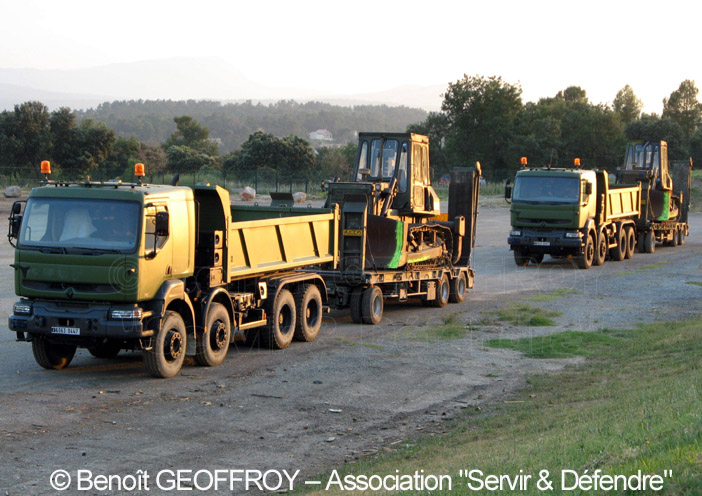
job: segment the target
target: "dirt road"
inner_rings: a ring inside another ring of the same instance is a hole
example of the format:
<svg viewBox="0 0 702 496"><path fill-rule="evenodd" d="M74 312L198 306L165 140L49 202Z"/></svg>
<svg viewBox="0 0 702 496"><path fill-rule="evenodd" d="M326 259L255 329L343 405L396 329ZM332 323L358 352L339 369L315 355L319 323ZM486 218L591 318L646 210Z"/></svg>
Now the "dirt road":
<svg viewBox="0 0 702 496"><path fill-rule="evenodd" d="M691 220L691 235L682 248L659 247L653 255L637 254L631 260L578 271L567 261L548 259L539 267L516 268L506 243L509 219L506 207L481 209L475 258L476 286L465 303L436 310L414 305L388 305L380 327L353 325L345 312L328 315L318 341L275 352L246 348L232 349L223 365L213 369L186 365L179 377L160 381L145 375L139 354L123 352L116 360L99 360L80 349L68 370L47 372L34 363L29 343L17 343L5 325L14 297L11 247L4 243L0 248L0 396L0 438L3 450L0 468L0 495L54 494L48 480L53 471L64 468L73 477L80 468L99 474L135 475L139 469L154 474L162 470L269 469L302 470L298 480L379 450L390 449L401 441L421 433L434 436L442 431L444 422L467 408L500 400L523 384L527 374L563 367L568 361L524 359L512 351L484 348L484 339L574 330L627 327L637 322L689 318L702 312L702 215L696 213ZM528 304L559 311L556 327L521 327L496 321L494 311L540 294L554 295ZM460 339L440 339L425 331L449 321L465 323L465 336ZM76 491L75 484L63 494L119 494L115 491ZM148 494L171 494L152 487ZM553 290L568 289L560 298Z"/></svg>

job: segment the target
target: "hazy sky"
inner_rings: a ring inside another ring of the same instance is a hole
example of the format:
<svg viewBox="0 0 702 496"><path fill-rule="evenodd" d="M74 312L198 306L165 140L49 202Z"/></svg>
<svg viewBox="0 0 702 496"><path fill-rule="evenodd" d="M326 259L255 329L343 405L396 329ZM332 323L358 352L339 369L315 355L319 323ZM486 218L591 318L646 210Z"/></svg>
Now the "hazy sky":
<svg viewBox="0 0 702 496"><path fill-rule="evenodd" d="M685 79L695 80L699 88L702 84L701 41L702 4L692 1L538 1L407 0L403 1L275 0L217 1L145 0L0 0L0 67L20 67L66 69L178 56L217 56L229 61L250 79L270 86L307 88L348 94L386 90L404 84L445 85L467 75L500 76L509 83L521 83L525 102L552 95L572 84L583 87L593 103L610 103L618 90L628 83L643 101L647 112L662 112L662 101Z"/></svg>

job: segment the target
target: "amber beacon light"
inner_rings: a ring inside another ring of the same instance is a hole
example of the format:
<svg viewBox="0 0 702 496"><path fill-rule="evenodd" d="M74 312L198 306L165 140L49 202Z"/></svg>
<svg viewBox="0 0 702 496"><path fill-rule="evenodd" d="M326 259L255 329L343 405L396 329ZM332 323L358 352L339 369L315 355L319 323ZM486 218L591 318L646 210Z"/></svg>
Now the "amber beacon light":
<svg viewBox="0 0 702 496"><path fill-rule="evenodd" d="M45 175L47 175L51 174L51 166L49 161L45 160L41 162L41 173Z"/></svg>

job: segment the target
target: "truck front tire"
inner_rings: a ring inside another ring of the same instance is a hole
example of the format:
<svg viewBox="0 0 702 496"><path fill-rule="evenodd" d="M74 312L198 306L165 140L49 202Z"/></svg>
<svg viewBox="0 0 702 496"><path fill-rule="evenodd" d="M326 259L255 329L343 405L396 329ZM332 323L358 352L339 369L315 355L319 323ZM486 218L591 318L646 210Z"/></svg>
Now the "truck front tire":
<svg viewBox="0 0 702 496"><path fill-rule="evenodd" d="M62 369L68 366L74 357L77 348L75 345L59 344L50 343L44 336L34 336L32 340L32 348L35 361L42 367L46 369Z"/></svg>
<svg viewBox="0 0 702 496"><path fill-rule="evenodd" d="M208 366L216 366L222 363L225 358L228 351L231 339L231 323L228 311L221 303L212 303L206 318L205 330L197 334L196 341L196 351L195 360L199 365Z"/></svg>
<svg viewBox="0 0 702 496"><path fill-rule="evenodd" d="M514 250L514 259L517 266L526 266L529 264L530 258L529 254L523 248L516 247Z"/></svg>
<svg viewBox="0 0 702 496"><path fill-rule="evenodd" d="M173 311L167 311L162 321L161 327L159 331L153 339L152 348L144 351L144 363L147 370L152 376L159 378L167 378L175 376L180 370L183 364L186 352L187 336L185 324L181 315Z"/></svg>
<svg viewBox="0 0 702 496"><path fill-rule="evenodd" d="M577 258L577 264L580 269L589 269L592 265L594 259L595 253L595 245L594 236L590 233L587 238L581 254Z"/></svg>

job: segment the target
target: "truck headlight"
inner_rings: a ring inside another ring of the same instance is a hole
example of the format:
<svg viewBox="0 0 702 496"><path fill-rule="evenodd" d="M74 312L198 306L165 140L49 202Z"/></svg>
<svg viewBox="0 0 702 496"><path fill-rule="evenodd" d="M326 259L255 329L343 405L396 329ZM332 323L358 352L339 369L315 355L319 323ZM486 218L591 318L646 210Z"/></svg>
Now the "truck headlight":
<svg viewBox="0 0 702 496"><path fill-rule="evenodd" d="M511 230L510 232L510 236L521 236L521 230Z"/></svg>
<svg viewBox="0 0 702 496"><path fill-rule="evenodd" d="M566 238L578 238L582 237L582 233L578 232L566 232L565 235Z"/></svg>
<svg viewBox="0 0 702 496"><path fill-rule="evenodd" d="M132 308L130 309L114 309L110 311L110 318L115 319L141 319L143 316L143 312L141 308Z"/></svg>
<svg viewBox="0 0 702 496"><path fill-rule="evenodd" d="M13 304L13 313L16 315L32 315L32 306L30 302L24 301L20 301Z"/></svg>

